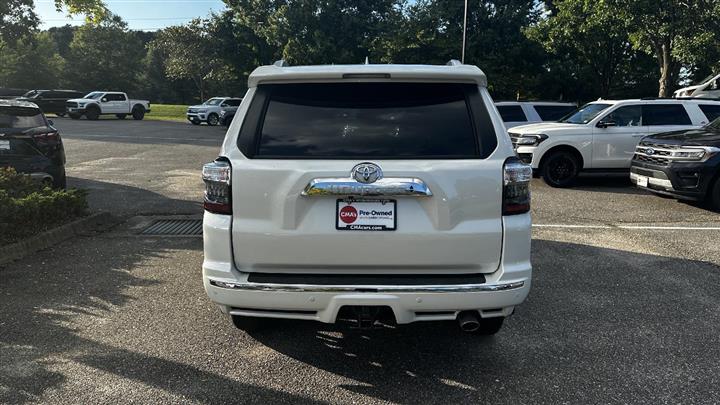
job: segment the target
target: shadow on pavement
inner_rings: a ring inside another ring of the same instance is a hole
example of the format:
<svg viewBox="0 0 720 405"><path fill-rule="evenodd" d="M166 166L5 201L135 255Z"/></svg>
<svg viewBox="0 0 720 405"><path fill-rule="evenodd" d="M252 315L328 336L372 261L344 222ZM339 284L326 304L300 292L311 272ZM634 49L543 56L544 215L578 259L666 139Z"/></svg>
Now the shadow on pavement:
<svg viewBox="0 0 720 405"><path fill-rule="evenodd" d="M506 323L504 329L495 337L481 337L459 333L456 323L423 323L400 326L393 330L364 331L312 323L277 321L267 329L251 334L260 342L300 362L354 381L341 387L379 400L408 404L433 402L456 403L475 401L508 403L569 402L573 403L702 402L718 391L716 379L720 356L720 323L716 315L720 310L720 267L709 263L544 240L534 240L535 273L530 297Z"/></svg>
<svg viewBox="0 0 720 405"><path fill-rule="evenodd" d="M177 254L178 250L200 250L202 245L197 239L147 240L131 237L90 242L91 238L76 238L47 251L0 269L0 403L22 404L28 402L47 402L41 397L55 390L52 396L68 397L61 392L67 388L79 389L84 395L94 395L94 403L130 402L132 398L114 389L112 380L103 380L99 371L136 381L166 391L177 398L211 404L222 404L239 402L262 403L277 401L292 403L305 399L271 389L246 384L192 365L147 354L118 347L79 335L80 331L110 326L110 336L123 333L122 344L135 332L143 336L145 332L103 324L112 316L133 302L131 289L156 287L165 282L138 275L152 262ZM65 374L68 364L73 372L72 376ZM148 397L143 402L153 403L153 397ZM168 310L178 304L168 302ZM76 398L77 404L89 400ZM174 316L164 313L156 316Z"/></svg>
<svg viewBox="0 0 720 405"><path fill-rule="evenodd" d="M163 215L196 214L202 214L203 210L202 201L202 195L187 196L191 199L174 199L146 189L119 184L75 177L68 177L68 187L88 190L88 203L91 211L107 211L115 215L148 215L159 214Z"/></svg>

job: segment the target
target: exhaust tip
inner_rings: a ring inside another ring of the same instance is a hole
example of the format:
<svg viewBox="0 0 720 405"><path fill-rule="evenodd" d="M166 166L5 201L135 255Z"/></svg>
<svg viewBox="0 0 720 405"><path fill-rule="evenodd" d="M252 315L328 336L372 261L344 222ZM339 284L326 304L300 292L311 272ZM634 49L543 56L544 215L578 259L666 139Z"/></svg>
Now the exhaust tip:
<svg viewBox="0 0 720 405"><path fill-rule="evenodd" d="M478 330L480 326L479 316L478 312L474 311L463 311L458 314L457 319L460 329L464 332L474 332Z"/></svg>

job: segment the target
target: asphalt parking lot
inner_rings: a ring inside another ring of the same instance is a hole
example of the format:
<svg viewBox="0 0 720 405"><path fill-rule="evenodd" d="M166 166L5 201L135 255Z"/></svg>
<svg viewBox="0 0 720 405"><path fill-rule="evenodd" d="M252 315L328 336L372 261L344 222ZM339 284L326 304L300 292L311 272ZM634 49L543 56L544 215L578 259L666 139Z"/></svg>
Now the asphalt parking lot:
<svg viewBox="0 0 720 405"><path fill-rule="evenodd" d="M624 177L587 177L574 189L555 190L536 179L533 183L533 262L535 271L531 295L495 338L480 338L460 333L454 323L413 324L383 331L362 331L313 323L277 322L272 328L250 334L239 331L208 301L201 285L202 239L139 236L126 222L105 233L83 236L0 269L0 403L378 403L457 403L462 402L533 403L718 403L720 388L720 214L696 206L650 195L632 188ZM69 185L90 189L90 209L110 211L125 219L142 216L202 214L199 165L214 158L224 135L224 128L146 121L77 121L54 119L64 136L68 158Z"/></svg>

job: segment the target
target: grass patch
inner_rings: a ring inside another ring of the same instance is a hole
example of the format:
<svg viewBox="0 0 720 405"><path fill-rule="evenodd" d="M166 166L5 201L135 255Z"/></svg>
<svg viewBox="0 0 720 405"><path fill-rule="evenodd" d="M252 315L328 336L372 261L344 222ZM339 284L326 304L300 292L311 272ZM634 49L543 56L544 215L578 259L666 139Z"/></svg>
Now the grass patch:
<svg viewBox="0 0 720 405"><path fill-rule="evenodd" d="M28 175L18 174L13 168L1 168L0 173L0 246L12 243L87 215L86 191L82 190L55 190L31 179Z"/></svg>
<svg viewBox="0 0 720 405"><path fill-rule="evenodd" d="M187 105L179 105L157 104L151 104L151 112L145 115L145 119L154 120L183 122L187 121L186 117Z"/></svg>

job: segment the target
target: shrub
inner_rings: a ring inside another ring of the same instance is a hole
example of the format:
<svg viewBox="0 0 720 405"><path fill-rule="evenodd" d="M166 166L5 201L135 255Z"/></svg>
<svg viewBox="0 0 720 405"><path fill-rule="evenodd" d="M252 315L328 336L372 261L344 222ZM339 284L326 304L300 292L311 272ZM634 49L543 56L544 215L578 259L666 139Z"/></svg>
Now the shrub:
<svg viewBox="0 0 720 405"><path fill-rule="evenodd" d="M16 173L13 169L0 169L0 245L7 244L70 221L87 214L86 192L82 190L54 190L40 183L33 181L26 175Z"/></svg>

